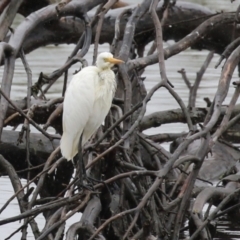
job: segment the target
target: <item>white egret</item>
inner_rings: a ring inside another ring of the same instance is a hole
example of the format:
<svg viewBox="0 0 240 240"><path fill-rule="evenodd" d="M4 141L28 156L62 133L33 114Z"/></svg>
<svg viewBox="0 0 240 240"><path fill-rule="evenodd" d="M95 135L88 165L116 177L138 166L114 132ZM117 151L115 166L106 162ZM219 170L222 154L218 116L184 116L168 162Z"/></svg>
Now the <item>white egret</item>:
<svg viewBox="0 0 240 240"><path fill-rule="evenodd" d="M63 129L63 134L61 140L60 146L62 154L67 160L71 160L78 152L78 145L83 146L100 126L103 122L110 109L116 88L115 73L110 69L116 64L124 63L122 60L114 58L112 54L107 52L103 52L97 56L96 66L89 66L84 68L73 77L66 91L63 106L63 115L62 119ZM82 165L83 169L84 165Z"/></svg>

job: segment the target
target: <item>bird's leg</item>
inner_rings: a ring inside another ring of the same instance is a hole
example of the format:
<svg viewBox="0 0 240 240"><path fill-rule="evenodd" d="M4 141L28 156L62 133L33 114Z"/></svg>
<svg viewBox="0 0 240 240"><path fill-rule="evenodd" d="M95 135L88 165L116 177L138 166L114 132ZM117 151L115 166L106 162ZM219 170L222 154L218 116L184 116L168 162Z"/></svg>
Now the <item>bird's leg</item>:
<svg viewBox="0 0 240 240"><path fill-rule="evenodd" d="M79 140L78 149L78 158L79 158L77 162L79 171L79 177L80 183L83 187L83 180L86 176L86 172L84 164L83 156L82 147L82 137L83 133L82 133Z"/></svg>
<svg viewBox="0 0 240 240"><path fill-rule="evenodd" d="M110 191L107 185L104 181L98 180L88 176L87 175L83 158L82 143L82 137L83 133L82 133L79 140L78 151L78 156L79 160L77 162L77 168L79 172L79 178L80 184L81 186L86 188L89 189L89 187L85 185L84 185L83 181L84 179L88 181L93 189L93 182L102 183L107 189L110 193Z"/></svg>
<svg viewBox="0 0 240 240"><path fill-rule="evenodd" d="M86 188L89 190L93 190L93 186L92 183L91 178L90 178L87 176L85 166L83 157L82 144L82 137L83 133L82 133L79 140L78 149L78 157L77 166L79 178L80 185L79 186ZM84 185L83 181L85 180L89 182L90 182L92 189L90 188L86 185Z"/></svg>

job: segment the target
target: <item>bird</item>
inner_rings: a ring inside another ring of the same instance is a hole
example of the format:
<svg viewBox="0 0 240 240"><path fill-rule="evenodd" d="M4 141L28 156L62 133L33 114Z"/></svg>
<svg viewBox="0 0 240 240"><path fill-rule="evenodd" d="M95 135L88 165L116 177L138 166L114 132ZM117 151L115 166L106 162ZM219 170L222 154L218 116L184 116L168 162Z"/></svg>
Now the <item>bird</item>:
<svg viewBox="0 0 240 240"><path fill-rule="evenodd" d="M112 54L108 52L102 52L97 57L96 66L89 66L84 68L76 74L73 77L68 86L64 97L63 106L62 122L63 132L60 143L60 147L63 157L68 160L73 160L74 157L78 152L79 143L82 148L104 121L104 120L110 109L111 105L116 89L116 81L114 72L111 69L114 65L123 63L123 61L117 58L114 58ZM82 161L82 168L84 168L83 159Z"/></svg>

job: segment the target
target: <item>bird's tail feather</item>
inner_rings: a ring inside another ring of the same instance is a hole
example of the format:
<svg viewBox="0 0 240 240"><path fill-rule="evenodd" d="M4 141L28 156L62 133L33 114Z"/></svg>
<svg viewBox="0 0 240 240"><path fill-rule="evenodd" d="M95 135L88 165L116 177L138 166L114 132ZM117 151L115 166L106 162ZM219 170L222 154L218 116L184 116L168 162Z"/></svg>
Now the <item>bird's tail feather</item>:
<svg viewBox="0 0 240 240"><path fill-rule="evenodd" d="M74 159L72 158L76 155L77 151L74 146L72 139L68 139L70 138L66 135L68 134L63 133L61 140L60 146L62 155L64 156L62 157L65 157L68 161Z"/></svg>

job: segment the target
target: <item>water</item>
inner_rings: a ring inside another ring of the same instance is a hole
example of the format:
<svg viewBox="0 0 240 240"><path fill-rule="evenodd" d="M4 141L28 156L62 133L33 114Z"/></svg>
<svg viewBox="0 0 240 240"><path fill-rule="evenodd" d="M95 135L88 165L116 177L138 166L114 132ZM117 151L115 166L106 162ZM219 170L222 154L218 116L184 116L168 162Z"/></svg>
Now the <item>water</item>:
<svg viewBox="0 0 240 240"><path fill-rule="evenodd" d="M206 58L208 51L196 51L188 50L171 58L166 61L166 69L169 80L173 83L175 90L187 105L189 91L177 70L184 68L191 82L193 83L197 72ZM40 71L48 74L62 66L75 45L62 45L57 47L53 46L48 46L37 50L26 56L33 73L33 82L37 81ZM196 104L199 107L205 107L206 105L202 98L208 97L212 100L215 93L221 71L221 66L217 69L214 68L219 56L215 55L202 80L199 89ZM157 111L179 108L178 104L174 100L165 89L159 89L154 95L147 107L147 114ZM26 96L26 84L27 80L25 71L20 60L17 60L16 67L11 94L11 99L21 99ZM197 2L204 5L208 5L211 9L220 10L233 10L237 8L239 1L235 1L232 5L229 1L222 0L216 1L196 1L192 0L191 2ZM153 128L147 131L146 134L153 134L166 132L171 133L181 132L188 129L185 124L177 124L167 124L158 128ZM145 82L147 90L151 89L159 80L159 73L158 64L147 68L144 74L146 78ZM13 195L13 189L7 177L1 177L0 181L1 185L1 190L0 207ZM4 239L8 236L23 223L18 222L0 226L1 239ZM0 215L0 219L16 215L20 213L16 199L14 199L8 208ZM60 97L63 81L61 77L51 89L47 95L48 98ZM239 234L239 229L235 229L227 222L223 222L224 232L234 239L240 239ZM44 225L44 217L38 216L37 221L41 230ZM225 104L229 103L234 90L232 86L225 101ZM92 46L87 58L90 64L93 49ZM78 68L77 64L70 69L70 76ZM106 45L101 45L99 51L105 51L109 47ZM12 239L16 240L21 238L21 234L17 233ZM232 81L238 81L237 72L235 72ZM215 239L226 239L226 235L220 236ZM129 3L142 2L132 0ZM28 239L34 239L30 233ZM167 42L166 44L172 44L172 42Z"/></svg>

